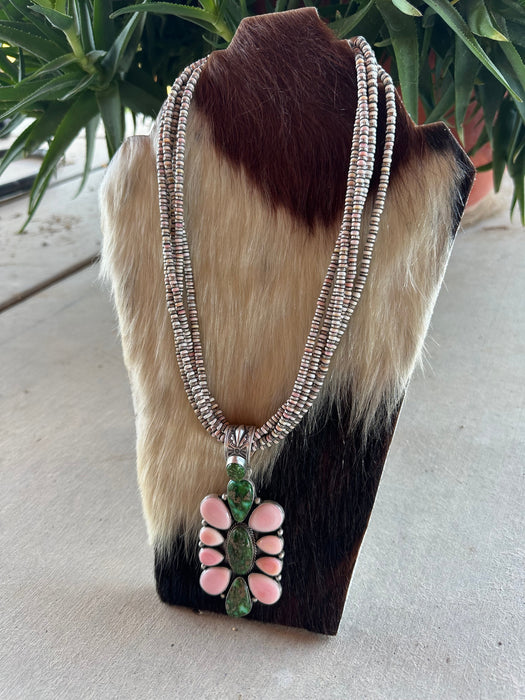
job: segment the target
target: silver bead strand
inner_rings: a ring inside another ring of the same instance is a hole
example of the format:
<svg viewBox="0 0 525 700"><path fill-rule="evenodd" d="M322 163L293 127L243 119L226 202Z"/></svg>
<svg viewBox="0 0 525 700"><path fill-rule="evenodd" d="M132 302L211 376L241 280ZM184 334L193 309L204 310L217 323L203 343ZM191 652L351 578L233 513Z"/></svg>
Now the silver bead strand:
<svg viewBox="0 0 525 700"><path fill-rule="evenodd" d="M389 75L377 65L371 48L362 37L348 41L355 53L358 95L342 224L319 296L296 380L290 397L263 426L254 429L252 451L268 447L281 439L294 429L312 405L320 390L328 370L330 360L348 324L350 317L358 302L366 281L383 208L389 179L395 131L395 92ZM194 89L208 58L203 58L186 68L176 81L163 109L160 122L157 164L167 304L173 328L177 358L186 392L195 413L207 431L217 439L224 442L230 426L209 390L200 337L196 299L189 246L184 221L184 172L186 125ZM379 183L373 204L368 231L359 263L358 256L361 237L361 222L375 163L378 93L378 79L384 84L387 120Z"/></svg>

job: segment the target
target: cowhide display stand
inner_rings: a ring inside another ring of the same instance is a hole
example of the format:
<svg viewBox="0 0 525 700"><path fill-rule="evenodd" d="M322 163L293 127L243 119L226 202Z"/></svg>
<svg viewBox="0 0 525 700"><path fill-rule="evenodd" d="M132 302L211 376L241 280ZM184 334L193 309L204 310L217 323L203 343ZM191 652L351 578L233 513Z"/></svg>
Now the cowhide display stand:
<svg viewBox="0 0 525 700"><path fill-rule="evenodd" d="M186 146L185 218L191 252L204 356L211 391L231 424L262 425L290 395L315 307L341 222L356 102L355 65L351 47L334 36L311 8L244 19L228 49L212 53L197 85L188 123ZM285 552L281 599L273 607L255 603L249 618L336 634L355 562L369 518L406 386L419 355L454 237L475 174L470 162L443 123L416 127L398 99L397 129L389 190L366 286L332 362L324 387L307 417L280 444L253 456L252 475L259 497L280 502L286 513L284 525ZM159 597L166 603L225 613L223 599L205 594L199 587L198 533L200 526L199 502L209 493L224 494L227 481L222 445L207 434L191 409L180 377L165 299L156 168L156 127L149 136L127 139L109 166L102 191L103 265L112 285L136 415L138 477L149 536L155 552L155 575ZM384 96L380 89L378 153L382 152L385 116Z"/></svg>

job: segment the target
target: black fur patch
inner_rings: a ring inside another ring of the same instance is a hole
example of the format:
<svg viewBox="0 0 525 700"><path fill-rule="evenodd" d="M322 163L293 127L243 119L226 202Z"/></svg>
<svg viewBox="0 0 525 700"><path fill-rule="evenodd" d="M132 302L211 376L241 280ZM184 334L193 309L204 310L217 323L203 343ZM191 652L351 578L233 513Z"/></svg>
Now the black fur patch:
<svg viewBox="0 0 525 700"><path fill-rule="evenodd" d="M283 595L274 607L255 603L249 618L290 626L302 627L315 632L333 635L337 632L357 554L370 517L384 463L397 417L378 416L375 435L370 435L365 446L360 437L363 433L358 429L348 438L342 426L348 424L350 406L340 415L335 407L324 424L307 435L300 425L288 438L267 485L256 490L262 499L275 500L283 505L286 514L284 526L285 555L282 579ZM169 555L162 559L156 551L155 572L158 595L166 603L224 613L224 599L204 594L199 585L200 568L196 557L190 562L185 555L182 535L174 539Z"/></svg>

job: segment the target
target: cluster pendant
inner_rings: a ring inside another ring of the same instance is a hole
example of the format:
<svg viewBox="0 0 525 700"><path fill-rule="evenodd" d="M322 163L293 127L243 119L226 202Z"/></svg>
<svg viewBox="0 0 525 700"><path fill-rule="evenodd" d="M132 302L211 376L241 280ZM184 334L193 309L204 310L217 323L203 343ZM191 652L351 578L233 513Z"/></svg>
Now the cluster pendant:
<svg viewBox="0 0 525 700"><path fill-rule="evenodd" d="M255 486L249 478L249 432L242 426L231 431L234 447L227 450L227 474L229 478L226 491L221 497L214 494L208 495L201 501L200 510L202 525L199 535L199 558L202 569L199 586L209 595L219 595L225 598L225 608L228 616L241 617L249 614L255 601L270 606L278 602L282 594L281 581L284 553L283 529L284 509L274 501L261 501L256 495ZM243 441L248 444L240 446Z"/></svg>

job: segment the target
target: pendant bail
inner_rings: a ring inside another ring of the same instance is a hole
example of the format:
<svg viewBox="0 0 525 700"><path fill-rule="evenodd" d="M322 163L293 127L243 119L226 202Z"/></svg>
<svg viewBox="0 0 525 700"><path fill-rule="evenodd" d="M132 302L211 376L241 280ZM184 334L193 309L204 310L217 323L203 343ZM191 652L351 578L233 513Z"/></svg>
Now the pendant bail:
<svg viewBox="0 0 525 700"><path fill-rule="evenodd" d="M235 425L231 425L226 429L224 443L225 457L227 464L238 461L232 458L242 458L244 464L248 469L252 447L256 426Z"/></svg>

